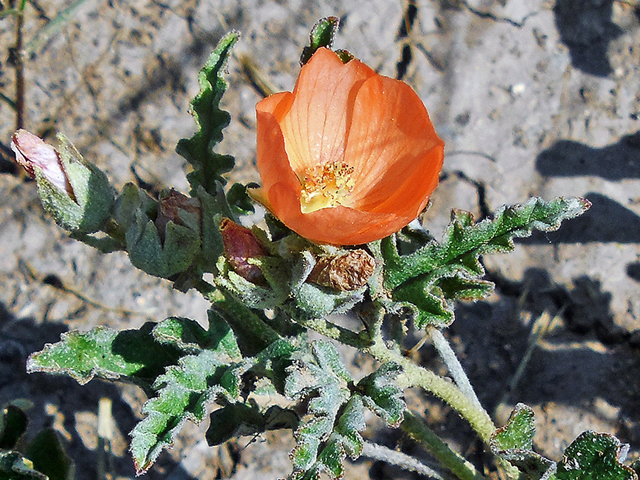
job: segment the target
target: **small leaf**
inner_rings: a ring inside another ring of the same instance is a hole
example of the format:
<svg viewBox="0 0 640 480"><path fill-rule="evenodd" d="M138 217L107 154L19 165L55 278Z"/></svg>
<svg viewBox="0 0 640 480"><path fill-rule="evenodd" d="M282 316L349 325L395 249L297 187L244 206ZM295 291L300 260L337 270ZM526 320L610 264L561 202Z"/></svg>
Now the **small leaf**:
<svg viewBox="0 0 640 480"><path fill-rule="evenodd" d="M28 422L28 417L21 409L13 405L9 405L4 408L0 422L0 449L4 449L9 450L15 447L16 444L26 430Z"/></svg>
<svg viewBox="0 0 640 480"><path fill-rule="evenodd" d="M396 379L402 372L402 367L394 363L386 363L381 366L373 373L364 378L358 383L358 387L363 393L363 397L364 405L368 407L384 420L390 427L398 427L403 420L406 404L403 398L403 392L401 388L396 385Z"/></svg>
<svg viewBox="0 0 640 480"><path fill-rule="evenodd" d="M587 431L581 434L565 450L562 461L558 463L556 476L558 480L638 480L638 477L633 469L621 463L625 456L629 446L622 445L618 439L612 435Z"/></svg>
<svg viewBox="0 0 640 480"><path fill-rule="evenodd" d="M224 71L233 46L237 41L240 35L236 32L231 32L222 38L206 64L200 71L198 78L200 91L191 103L191 110L199 129L191 138L180 140L176 149L177 153L184 157L195 169L187 176L192 188L191 192L194 197L200 185L210 194L214 196L227 181L221 176L232 169L234 165L234 160L231 156L214 153L213 148L222 141L223 135L222 131L230 123L230 116L227 112L220 109L220 101L228 86L223 76Z"/></svg>
<svg viewBox="0 0 640 480"><path fill-rule="evenodd" d="M28 459L22 456L18 452L10 451L0 451L0 480L48 480L48 477L43 473L34 470L33 463Z"/></svg>
<svg viewBox="0 0 640 480"><path fill-rule="evenodd" d="M27 371L31 373L36 372L63 373L69 375L81 384L87 383L95 376L110 380L127 380L132 381L147 389L166 366L175 363L180 355L179 351L170 345L162 345L155 341L151 333L154 323L147 323L139 330L126 330L119 332L107 327L98 327L88 332L80 332L74 331L62 334L60 342L45 345L44 349L31 355L27 363Z"/></svg>
<svg viewBox="0 0 640 480"><path fill-rule="evenodd" d="M331 16L319 20L314 26L310 34L309 45L304 47L300 60L301 65L306 64L317 50L322 47L331 48L333 44L333 39L337 31L339 24L339 17Z"/></svg>
<svg viewBox="0 0 640 480"><path fill-rule="evenodd" d="M32 441L27 448L26 455L33 463L33 468L40 472L44 473L50 480L72 480L74 477L74 464L72 460L66 452L59 434L51 428L47 428L39 433Z"/></svg>
<svg viewBox="0 0 640 480"><path fill-rule="evenodd" d="M512 413L506 425L496 430L491 437L490 444L493 453L505 459L524 473L532 480L551 479L556 467L555 462L541 456L533 451L533 439L536 432L533 409L523 404L518 404Z"/></svg>

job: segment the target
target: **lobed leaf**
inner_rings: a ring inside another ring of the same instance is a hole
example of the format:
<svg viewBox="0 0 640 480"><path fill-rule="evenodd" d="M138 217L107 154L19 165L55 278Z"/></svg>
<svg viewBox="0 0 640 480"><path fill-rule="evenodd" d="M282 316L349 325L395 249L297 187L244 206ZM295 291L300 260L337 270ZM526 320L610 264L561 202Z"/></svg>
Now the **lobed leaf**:
<svg viewBox="0 0 640 480"><path fill-rule="evenodd" d="M612 435L587 431L578 436L566 449L560 462L555 462L541 456L533 451L533 440L535 433L534 412L524 404L518 404L512 413L506 425L496 430L490 440L491 449L495 454L511 463L532 480L639 480L635 469L622 464L629 448Z"/></svg>
<svg viewBox="0 0 640 480"><path fill-rule="evenodd" d="M131 450L136 468L139 474L148 470L162 450L172 445L176 435L188 419L197 423L203 420L208 405L220 396L230 402L236 401L240 394L241 376L250 365L250 361L241 359L233 333L228 327L224 328L220 322L210 329L212 349L202 350L198 354L183 356L177 364L169 366L163 375L158 376L153 386L157 392L157 396L147 401L143 407L143 412L147 415L131 432Z"/></svg>
<svg viewBox="0 0 640 480"><path fill-rule="evenodd" d="M73 331L62 334L60 342L45 345L44 350L31 354L27 362L28 373L38 372L59 373L67 374L82 384L87 383L95 376L109 380L127 380L138 384L148 390L156 378L169 365L175 364L180 355L179 351L171 345L161 345L152 336L153 323L147 323L139 330L126 330L119 332L110 328L101 326L86 332Z"/></svg>
<svg viewBox="0 0 640 480"><path fill-rule="evenodd" d="M232 48L240 36L237 32L231 32L222 38L204 66L199 73L198 79L200 88L199 92L191 103L191 110L199 129L190 139L183 139L179 141L176 150L183 157L193 166L194 170L187 176L192 188L191 192L194 197L200 185L210 194L214 196L227 181L221 176L232 169L234 165L234 160L232 156L214 153L213 148L222 141L223 135L222 131L231 122L229 113L220 109L220 101L228 86L223 75Z"/></svg>
<svg viewBox="0 0 640 480"><path fill-rule="evenodd" d="M522 205L506 206L497 211L493 218L474 224L471 213L460 211L452 211L452 219L441 243L433 240L412 253L401 255L392 237L384 238L380 245L380 252L385 262L384 287L392 292L393 300L410 304L416 311L415 324L419 329L431 324L441 327L449 325L453 320L453 302L458 299L483 299L492 291L493 285L479 278L484 274L484 269L479 260L479 256L484 254L511 251L514 247L513 238L530 236L532 230L549 231L558 229L562 221L581 215L591 206L587 200L578 198L559 198L549 202L533 197L529 202Z"/></svg>
<svg viewBox="0 0 640 480"><path fill-rule="evenodd" d="M362 392L364 404L384 420L390 427L398 427L403 421L406 408L403 391L396 383L397 377L404 371L400 365L393 363L386 363L381 366L374 372L361 380L358 384L358 388Z"/></svg>

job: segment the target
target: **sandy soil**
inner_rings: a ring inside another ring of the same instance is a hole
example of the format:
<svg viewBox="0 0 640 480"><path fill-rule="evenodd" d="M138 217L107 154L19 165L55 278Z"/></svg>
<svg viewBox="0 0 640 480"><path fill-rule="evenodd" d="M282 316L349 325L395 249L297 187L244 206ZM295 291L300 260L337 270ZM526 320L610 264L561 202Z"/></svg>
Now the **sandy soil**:
<svg viewBox="0 0 640 480"><path fill-rule="evenodd" d="M43 0L27 4L21 32L24 61L23 127L52 139L55 132L65 132L87 158L106 171L117 187L134 180L156 189L169 185L185 191L184 161L173 152L176 142L194 130L187 103L197 90L197 72L223 33L234 28L244 34L229 65L230 88L224 103L234 118L221 149L236 156L238 166L231 181L256 181L254 105L262 96L247 74L246 64L261 73L274 90L291 90L298 72L298 57L317 18L338 14L343 21L337 43L385 75L402 78L420 94L448 148L443 178L423 221L438 236L452 207L470 210L482 219L502 204L523 202L531 196L586 196L594 206L585 216L569 223L557 234L538 235L519 243L513 254L485 259L489 278L497 284L496 293L486 302L459 305L456 321L448 331L484 404L501 424L515 402L526 402L538 413L537 450L557 459L565 446L585 428L614 433L632 446L632 455L640 449L640 282L640 97L638 90L640 55L640 9L634 1L588 0L416 0L303 1L299 0L148 0ZM113 477L130 478L135 474L126 450L127 435L137 420L143 396L139 390L95 381L82 388L70 379L23 373L27 356L69 329L88 329L99 324L128 329L175 314L205 321L206 303L195 295L172 292L168 283L135 271L123 254L102 255L69 239L42 213L33 182L24 181L10 162L9 138L16 125L16 111L9 101L19 97L13 50L18 37L15 17L0 19L0 296L0 404L22 397L33 401L31 432L51 423L65 436L80 479L96 478L96 417L99 398L111 397L115 416ZM207 428L188 425L174 450L165 453L147 476L152 479L239 478L277 478L288 474L291 436L276 434L255 439L242 439L220 448L209 448L201 435ZM465 426L434 399L417 396L411 399L454 446L482 462L481 448ZM409 474L363 460L348 470L347 478L416 478ZM412 444L398 433L373 429L369 436L389 446L413 450ZM536 342L521 377L514 377L530 342ZM540 340L532 332L548 319L551 326ZM433 352L425 346L421 361L433 364Z"/></svg>

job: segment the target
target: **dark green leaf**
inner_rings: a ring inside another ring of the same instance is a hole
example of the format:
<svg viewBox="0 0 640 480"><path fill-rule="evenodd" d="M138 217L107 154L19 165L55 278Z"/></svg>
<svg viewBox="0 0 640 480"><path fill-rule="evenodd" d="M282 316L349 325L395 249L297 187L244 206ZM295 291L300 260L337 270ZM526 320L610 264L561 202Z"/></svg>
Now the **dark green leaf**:
<svg viewBox="0 0 640 480"><path fill-rule="evenodd" d="M40 432L32 441L27 448L26 455L33 463L34 469L48 476L49 480L72 480L74 477L74 465L72 460L67 454L58 433L54 430L49 428Z"/></svg>
<svg viewBox="0 0 640 480"><path fill-rule="evenodd" d="M13 405L9 405L4 408L0 422L0 449L4 449L9 450L15 447L17 442L26 430L28 422L28 417L21 409Z"/></svg>
<svg viewBox="0 0 640 480"><path fill-rule="evenodd" d="M610 434L596 433L589 430L581 434L565 450L562 461L558 463L556 475L558 480L638 480L638 477L633 469L620 463L624 460L628 446L623 446L617 438Z"/></svg>
<svg viewBox="0 0 640 480"><path fill-rule="evenodd" d="M523 404L518 404L512 413L506 425L496 430L491 437L490 445L493 452L511 463L533 480L546 479L551 479L555 468L555 462L541 456L533 451L533 440L535 433L535 423L533 410Z"/></svg>
<svg viewBox="0 0 640 480"><path fill-rule="evenodd" d="M127 330L119 332L106 327L98 327L88 332L70 332L62 334L61 341L55 344L47 344L44 349L31 355L27 363L28 373L38 372L61 373L69 375L82 384L87 383L95 376L110 380L126 380L134 382L148 389L158 375L162 373L165 367L175 363L181 354L177 349L169 345L162 345L154 340L151 331L155 324L147 323L139 330Z"/></svg>
<svg viewBox="0 0 640 480"><path fill-rule="evenodd" d="M154 337L160 344L171 344L182 351L190 353L195 353L200 350L207 347L212 339L209 333L195 321L187 318L175 317L171 317L164 320L154 327L153 332Z"/></svg>
<svg viewBox="0 0 640 480"><path fill-rule="evenodd" d="M227 182L221 175L233 169L234 160L231 156L214 153L213 149L223 138L223 129L230 123L230 114L220 109L220 101L228 86L223 77L229 55L233 46L239 38L239 33L231 32L222 38L206 64L201 70L198 76L200 91L191 103L191 108L199 130L189 139L183 139L179 141L176 151L192 164L194 171L187 176L192 188L191 193L195 196L199 185L203 187L209 194L214 196L221 186Z"/></svg>
<svg viewBox="0 0 640 480"><path fill-rule="evenodd" d="M300 60L301 65L306 64L317 50L322 47L331 48L333 44L333 39L337 31L339 24L339 17L330 16L319 20L314 26L310 34L309 45L304 47Z"/></svg>
<svg viewBox="0 0 640 480"><path fill-rule="evenodd" d="M247 193L247 188L256 188L260 185L252 183L245 186L239 183L234 183L227 193L227 200L230 206L240 215L246 215L255 213L255 209L252 201Z"/></svg>
<svg viewBox="0 0 640 480"><path fill-rule="evenodd" d="M214 411L210 416L210 425L206 435L208 445L218 445L227 441L231 438L259 434L269 430L284 429L296 429L299 422L297 414L291 410L284 409L278 406L272 406L263 413L255 403L226 404L223 408Z"/></svg>

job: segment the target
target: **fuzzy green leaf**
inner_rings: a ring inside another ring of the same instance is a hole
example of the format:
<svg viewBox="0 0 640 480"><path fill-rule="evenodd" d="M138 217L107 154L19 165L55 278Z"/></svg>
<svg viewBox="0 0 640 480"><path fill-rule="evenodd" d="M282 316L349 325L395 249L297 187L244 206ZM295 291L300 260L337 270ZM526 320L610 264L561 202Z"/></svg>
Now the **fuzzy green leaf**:
<svg viewBox="0 0 640 480"><path fill-rule="evenodd" d="M629 446L623 445L614 435L586 431L577 437L565 450L562 461L558 463L556 475L557 480L638 480L638 477L633 469L621 463L626 455Z"/></svg>
<svg viewBox="0 0 640 480"><path fill-rule="evenodd" d="M214 153L213 149L223 138L223 129L230 123L230 116L227 112L220 109L220 101L228 86L223 76L231 49L240 36L237 32L231 32L222 38L206 64L200 71L198 76L200 91L191 103L191 110L199 129L190 139L183 139L179 141L176 151L190 163L195 169L187 176L192 188L191 192L194 197L200 185L210 194L214 196L227 181L221 176L232 169L234 165L234 160L232 156Z"/></svg>
<svg viewBox="0 0 640 480"><path fill-rule="evenodd" d="M182 351L190 353L195 353L209 346L209 342L215 339L216 336L207 331L194 320L180 317L169 317L155 326L152 333L154 337L159 343L172 345Z"/></svg>
<svg viewBox="0 0 640 480"><path fill-rule="evenodd" d="M62 334L60 342L46 345L44 349L31 355L27 363L27 371L31 373L36 372L63 373L69 375L81 384L87 383L95 376L110 380L127 380L138 384L148 390L155 379L167 366L175 363L181 354L177 349L169 345L162 345L155 341L151 333L154 324L148 322L139 330L126 330L119 332L107 327L98 327L88 332L79 332L75 331Z"/></svg>
<svg viewBox="0 0 640 480"><path fill-rule="evenodd" d="M303 349L292 356L293 362L289 369L285 392L289 398L300 400L309 397L308 413L312 416L295 431L297 445L291 453L293 464L292 479L318 479L321 472L326 472L333 479L341 478L343 474L343 463L347 454L354 460L360 456L363 446L363 440L359 432L365 428L364 403L361 395L353 393L352 378L340 360L338 353L333 344L326 342L314 342L310 349Z"/></svg>
<svg viewBox="0 0 640 480"><path fill-rule="evenodd" d="M230 402L236 401L240 393L241 376L250 365L250 360L242 361L232 331L216 323L215 338L211 342L215 348L208 350L203 350L196 354L181 357L177 365L169 366L163 375L158 376L153 386L158 392L157 396L147 401L143 407L143 411L147 416L132 431L131 450L138 473L143 473L152 465L161 451L173 444L175 436L187 420L199 423L206 414L207 406L219 396Z"/></svg>
<svg viewBox="0 0 640 480"><path fill-rule="evenodd" d="M396 379L402 372L402 367L394 363L385 363L373 373L364 378L358 383L358 387L363 393L363 400L365 405L383 419L389 426L396 427L403 421L406 408L406 403L404 402L402 389L396 385Z"/></svg>
<svg viewBox="0 0 640 480"><path fill-rule="evenodd" d="M496 430L491 437L490 444L492 451L518 468L532 480L549 479L555 470L555 463L541 456L533 451L533 439L536 431L533 409L523 404L518 404L512 413L506 425Z"/></svg>
<svg viewBox="0 0 640 480"><path fill-rule="evenodd" d="M456 211L452 212L452 220L441 243L433 240L412 253L401 256L392 236L382 240L379 250L385 262L384 286L393 292L393 300L413 305L418 310L415 324L419 329L431 324L441 327L449 325L453 320L453 302L457 299L478 299L486 297L492 290L491 284L479 278L485 273L478 256L485 254L510 251L514 248L513 238L529 236L534 229L546 232L558 229L562 221L581 215L590 207L589 201L577 198L559 198L550 202L535 198L522 205L506 206L497 211L493 218L474 224L472 216L468 212Z"/></svg>
<svg viewBox="0 0 640 480"><path fill-rule="evenodd" d="M533 440L535 433L534 412L524 404L518 404L512 413L506 425L496 430L489 441L492 451L515 466L529 478L533 480L638 480L638 476L634 469L621 463L625 460L628 446L621 444L619 440L612 435L587 431L578 436L566 449L560 462L554 462L539 455L533 451Z"/></svg>

